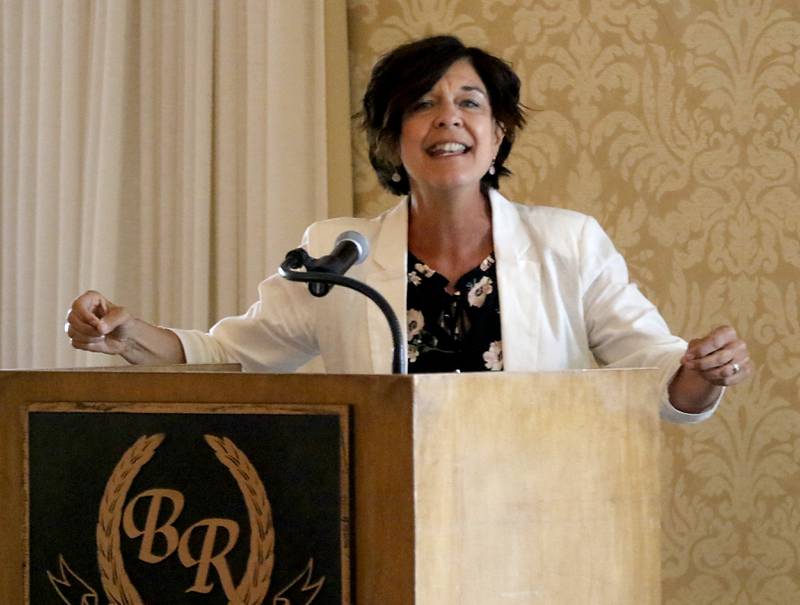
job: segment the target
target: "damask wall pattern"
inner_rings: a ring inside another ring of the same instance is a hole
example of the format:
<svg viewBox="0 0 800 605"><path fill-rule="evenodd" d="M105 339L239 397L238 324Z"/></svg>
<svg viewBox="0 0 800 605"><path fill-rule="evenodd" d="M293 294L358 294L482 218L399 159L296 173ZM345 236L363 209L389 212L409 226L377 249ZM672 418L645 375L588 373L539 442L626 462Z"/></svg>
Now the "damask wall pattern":
<svg viewBox="0 0 800 605"><path fill-rule="evenodd" d="M510 158L514 176L500 187L510 199L576 209L597 217L628 261L633 278L662 311L673 330L686 338L699 335L722 323L732 323L748 341L757 369L751 380L729 392L717 417L696 427L663 427L663 592L666 605L731 604L800 604L800 317L798 293L800 270L800 3L796 0L348 0L352 97L359 100L375 58L398 43L433 33L453 33L510 61L522 79L530 119ZM395 201L381 190L369 167L362 135L356 131L353 139L355 206L359 215L374 215Z"/></svg>

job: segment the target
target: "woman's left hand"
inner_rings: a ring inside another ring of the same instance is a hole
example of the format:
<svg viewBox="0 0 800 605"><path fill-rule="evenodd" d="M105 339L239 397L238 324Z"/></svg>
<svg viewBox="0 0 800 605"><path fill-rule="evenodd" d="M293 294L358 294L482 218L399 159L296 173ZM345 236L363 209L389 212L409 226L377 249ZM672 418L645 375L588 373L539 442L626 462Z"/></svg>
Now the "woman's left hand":
<svg viewBox="0 0 800 605"><path fill-rule="evenodd" d="M691 340L682 359L682 364L686 369L693 370L703 379L709 383L719 386L730 386L742 382L753 370L753 365L750 359L746 343L739 338L734 328L730 326L721 326L716 328L704 337Z"/></svg>
<svg viewBox="0 0 800 605"><path fill-rule="evenodd" d="M691 340L681 361L682 365L669 385L669 396L673 406L677 409L689 413L698 413L707 409L718 400L723 387L736 384L744 380L754 369L748 353L746 343L738 337L735 330L729 326L720 326L704 337Z"/></svg>

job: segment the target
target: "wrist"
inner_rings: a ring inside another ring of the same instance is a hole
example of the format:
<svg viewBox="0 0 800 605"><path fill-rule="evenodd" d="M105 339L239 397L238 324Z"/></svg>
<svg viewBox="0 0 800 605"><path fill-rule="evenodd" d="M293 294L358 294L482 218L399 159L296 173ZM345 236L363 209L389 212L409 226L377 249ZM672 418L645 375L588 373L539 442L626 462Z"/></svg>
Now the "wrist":
<svg viewBox="0 0 800 605"><path fill-rule="evenodd" d="M669 384L668 391L670 402L675 409L685 413L696 414L706 411L716 403L725 388L710 383L697 371L681 366Z"/></svg>
<svg viewBox="0 0 800 605"><path fill-rule="evenodd" d="M147 325L132 316L120 328L119 343L120 349L118 354L129 363L136 365L148 363L147 355L147 351L142 345L141 340L143 339L142 332L142 328Z"/></svg>

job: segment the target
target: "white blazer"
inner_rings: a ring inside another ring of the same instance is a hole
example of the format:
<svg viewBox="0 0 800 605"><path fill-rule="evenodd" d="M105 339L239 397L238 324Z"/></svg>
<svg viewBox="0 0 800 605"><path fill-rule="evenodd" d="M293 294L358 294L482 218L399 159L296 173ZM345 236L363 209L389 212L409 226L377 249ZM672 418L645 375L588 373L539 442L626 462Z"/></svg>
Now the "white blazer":
<svg viewBox="0 0 800 605"><path fill-rule="evenodd" d="M598 223L589 216L562 209L514 204L493 189L490 193L494 249L500 302L504 371L540 371L610 367L655 367L660 369L659 387L662 394L662 416L677 422L695 422L711 416L717 405L701 414L686 414L673 408L666 397L667 385L678 368L687 343L671 333L658 311L629 280L626 264ZM286 372L295 370L319 353L329 373L389 373L391 369L392 338L386 320L377 306L361 294L338 286L322 299L311 297L305 284L287 281L274 274L259 285L259 299L244 315L222 319L208 332L176 330L189 363L240 362L246 371ZM371 250L369 258L348 273L382 293L397 314L405 336L408 199L374 219L340 218L312 224L304 234L303 245L314 258L330 253L335 238L345 230L357 230L369 239Z"/></svg>

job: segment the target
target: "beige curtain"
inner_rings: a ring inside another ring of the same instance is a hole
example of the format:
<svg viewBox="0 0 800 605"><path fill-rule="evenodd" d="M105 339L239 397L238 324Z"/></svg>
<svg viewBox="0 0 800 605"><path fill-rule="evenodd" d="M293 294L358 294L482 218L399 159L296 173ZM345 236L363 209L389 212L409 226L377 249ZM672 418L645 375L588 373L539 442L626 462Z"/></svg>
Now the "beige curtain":
<svg viewBox="0 0 800 605"><path fill-rule="evenodd" d="M0 0L2 128L1 132L0 366L27 368L109 363L109 358L73 352L61 330L70 300L86 288L98 289L144 318L170 326L205 328L220 316L242 312L255 297L257 282L274 271L286 251L296 245L306 224L328 215L329 167L326 127L332 119L329 97L347 93L331 85L347 81L345 27L331 29L330 23L345 23L344 2L261 0L126 1ZM335 208L341 212L350 207L337 198ZM331 73L331 65L341 65L342 74ZM349 174L338 174L339 182L349 182Z"/></svg>

